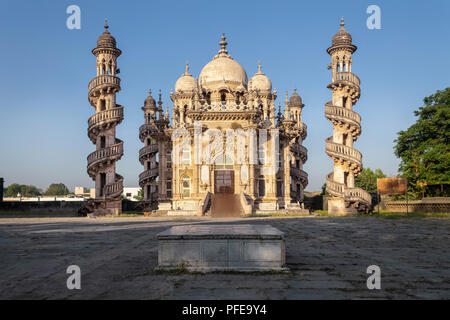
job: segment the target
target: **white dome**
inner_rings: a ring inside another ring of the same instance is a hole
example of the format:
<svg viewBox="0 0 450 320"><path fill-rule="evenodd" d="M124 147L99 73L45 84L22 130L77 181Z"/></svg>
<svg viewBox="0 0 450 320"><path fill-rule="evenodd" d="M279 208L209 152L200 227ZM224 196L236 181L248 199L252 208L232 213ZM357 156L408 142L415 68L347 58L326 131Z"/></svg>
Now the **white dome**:
<svg viewBox="0 0 450 320"><path fill-rule="evenodd" d="M175 85L175 92L179 93L180 92L190 92L194 91L196 85L195 80L191 75L186 75L184 74L178 79Z"/></svg>
<svg viewBox="0 0 450 320"><path fill-rule="evenodd" d="M250 79L251 87L248 89L256 90L267 91L271 91L272 89L272 84L270 80L265 74L261 72L261 66L259 62L258 65L258 72Z"/></svg>
<svg viewBox="0 0 450 320"><path fill-rule="evenodd" d="M213 89L214 84L223 83L239 85L241 84L246 88L248 81L247 74L241 65L230 57L226 56L216 56L213 60L208 63L202 70L199 76L199 83L202 87L209 88Z"/></svg>
<svg viewBox="0 0 450 320"><path fill-rule="evenodd" d="M196 84L195 79L189 73L189 67L188 63L186 63L185 72L177 81L175 85L175 91L176 93L183 92L191 92L195 90Z"/></svg>

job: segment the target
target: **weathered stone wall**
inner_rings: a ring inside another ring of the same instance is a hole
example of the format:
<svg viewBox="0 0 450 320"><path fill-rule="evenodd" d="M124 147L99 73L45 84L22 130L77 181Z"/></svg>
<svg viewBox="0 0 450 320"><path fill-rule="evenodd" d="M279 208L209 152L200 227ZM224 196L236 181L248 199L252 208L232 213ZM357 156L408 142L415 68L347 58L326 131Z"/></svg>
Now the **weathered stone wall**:
<svg viewBox="0 0 450 320"><path fill-rule="evenodd" d="M424 213L439 212L450 212L450 197L439 197L433 198L429 198L425 198L421 200L408 201L408 212L420 212ZM387 211L396 212L406 212L406 201L402 200L403 201L387 201L383 203Z"/></svg>
<svg viewBox="0 0 450 320"><path fill-rule="evenodd" d="M0 202L0 211L10 211L39 212L70 212L77 213L79 209L87 203L86 201L21 201L8 201L6 202Z"/></svg>

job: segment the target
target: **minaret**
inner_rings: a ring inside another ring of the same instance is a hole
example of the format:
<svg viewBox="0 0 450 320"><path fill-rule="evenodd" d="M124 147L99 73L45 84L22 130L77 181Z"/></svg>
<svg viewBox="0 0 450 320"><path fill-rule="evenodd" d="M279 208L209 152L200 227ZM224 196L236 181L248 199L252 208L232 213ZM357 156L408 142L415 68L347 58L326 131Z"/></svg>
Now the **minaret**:
<svg viewBox="0 0 450 320"><path fill-rule="evenodd" d="M151 94L151 90L149 90L149 95L145 101L142 109L144 112L145 123L141 127L139 136L140 140L144 143L144 147L139 152L139 161L144 167L144 171L139 176L139 186L143 189L144 199L144 203L143 210L155 208L158 200L158 194L156 177L158 177L158 161L157 157L158 151L157 132L158 134L157 121L157 113L160 109L156 107L156 102ZM160 102L161 100L161 93L160 95Z"/></svg>
<svg viewBox="0 0 450 320"><path fill-rule="evenodd" d="M304 106L300 97L297 92L297 89L294 89L294 94L290 97L289 104L289 110L291 113L292 117L291 117L297 127L302 125L302 110Z"/></svg>
<svg viewBox="0 0 450 320"><path fill-rule="evenodd" d="M87 157L87 171L89 175L95 182L95 199L88 204L83 212L95 215L114 214L121 214L121 201L120 196L123 190L123 177L116 173L116 162L123 156L123 142L116 138L115 128L123 119L123 106L116 104L116 95L120 90L120 79L116 76L118 72L117 59L122 52L116 46L116 39L108 32L109 25L105 22L105 30L97 40L97 47L91 51L96 57L96 77L90 81L88 86L89 92L89 102L94 108L96 113L88 119L88 135L90 139L96 146L96 150Z"/></svg>
<svg viewBox="0 0 450 320"><path fill-rule="evenodd" d="M371 210L371 196L366 191L355 187L355 179L362 170L362 156L360 152L353 148L353 144L361 133L360 115L352 110L360 96L360 80L352 71L352 55L358 48L352 44L352 37L344 28L344 18L341 19L340 29L332 39L332 46L326 49L331 58L332 82L327 86L332 92L332 101L325 104L325 117L333 123L333 135L326 140L326 154L334 160L334 171L326 176L327 192L333 197L328 200L328 212L332 214L351 214L359 212L367 212Z"/></svg>

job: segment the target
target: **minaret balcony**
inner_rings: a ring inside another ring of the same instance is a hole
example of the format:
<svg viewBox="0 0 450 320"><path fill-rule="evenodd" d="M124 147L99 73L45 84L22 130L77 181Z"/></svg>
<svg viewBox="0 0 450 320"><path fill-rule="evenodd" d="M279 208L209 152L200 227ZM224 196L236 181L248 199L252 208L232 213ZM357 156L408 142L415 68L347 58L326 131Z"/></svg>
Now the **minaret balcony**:
<svg viewBox="0 0 450 320"><path fill-rule="evenodd" d="M139 138L143 143L146 137L155 137L157 136L159 131L158 130L154 125L149 123L144 123L139 129Z"/></svg>
<svg viewBox="0 0 450 320"><path fill-rule="evenodd" d="M365 202L370 205L372 200L371 195L366 191L360 188L346 188L345 191L345 199L351 202L362 202L360 201Z"/></svg>
<svg viewBox="0 0 450 320"><path fill-rule="evenodd" d="M341 82L341 81L345 82L349 82L359 88L360 86L360 79L354 74L350 72L337 72L333 80L333 84L335 82Z"/></svg>
<svg viewBox="0 0 450 320"><path fill-rule="evenodd" d="M93 91L98 91L104 88L110 87L115 88L118 92L120 89L120 78L117 77L112 75L101 75L96 77L90 81L88 87L90 96L93 95Z"/></svg>
<svg viewBox="0 0 450 320"><path fill-rule="evenodd" d="M308 174L303 170L295 167L291 167L290 170L291 175L292 175L298 178L302 183L305 188L308 183Z"/></svg>
<svg viewBox="0 0 450 320"><path fill-rule="evenodd" d="M153 143L153 144L148 145L140 149L139 154L139 160L142 164L148 157L149 159L149 156L158 152L158 145L157 143Z"/></svg>
<svg viewBox="0 0 450 320"><path fill-rule="evenodd" d="M109 147L103 148L93 152L87 157L88 165L88 169L89 169L95 164L101 162L105 162L118 160L123 154L123 143L121 140L121 142L113 145Z"/></svg>
<svg viewBox="0 0 450 320"><path fill-rule="evenodd" d="M358 134L361 132L361 125L360 127L361 118L359 114L354 111L344 107L336 106L332 105L331 101L325 104L325 115L327 119L331 121L336 125L349 126L353 128L351 130Z"/></svg>
<svg viewBox="0 0 450 320"><path fill-rule="evenodd" d="M88 132L92 130L94 128L99 126L103 124L108 124L121 122L123 119L123 106L117 106L117 107L98 112L91 116L88 121Z"/></svg>
<svg viewBox="0 0 450 320"><path fill-rule="evenodd" d="M304 147L304 146L297 143L296 143L291 146L291 151L297 154L299 154L303 162L303 163L307 161L307 148Z"/></svg>
<svg viewBox="0 0 450 320"><path fill-rule="evenodd" d="M326 151L329 156L337 160L348 161L354 164L357 168L361 168L362 164L362 154L354 148L341 144L335 143L331 141L332 137L329 137L326 142Z"/></svg>
<svg viewBox="0 0 450 320"><path fill-rule="evenodd" d="M139 183L142 188L146 182L149 182L149 180L154 180L159 174L159 167L156 167L149 170L147 170L143 172L139 175Z"/></svg>
<svg viewBox="0 0 450 320"><path fill-rule="evenodd" d="M104 193L107 198L112 197L110 198L115 198L120 196L122 194L123 190L123 178L121 175L117 174L116 174L116 180L114 183L108 184L104 187Z"/></svg>

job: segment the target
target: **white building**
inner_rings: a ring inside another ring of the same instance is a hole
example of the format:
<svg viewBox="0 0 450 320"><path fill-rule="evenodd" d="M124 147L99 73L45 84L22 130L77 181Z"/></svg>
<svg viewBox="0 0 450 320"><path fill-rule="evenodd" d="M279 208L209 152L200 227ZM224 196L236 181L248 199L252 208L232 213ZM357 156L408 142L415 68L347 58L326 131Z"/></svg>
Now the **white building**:
<svg viewBox="0 0 450 320"><path fill-rule="evenodd" d="M124 186L122 195L127 199L133 201L138 201L134 198L138 196L139 190L142 188L138 187L125 187Z"/></svg>

